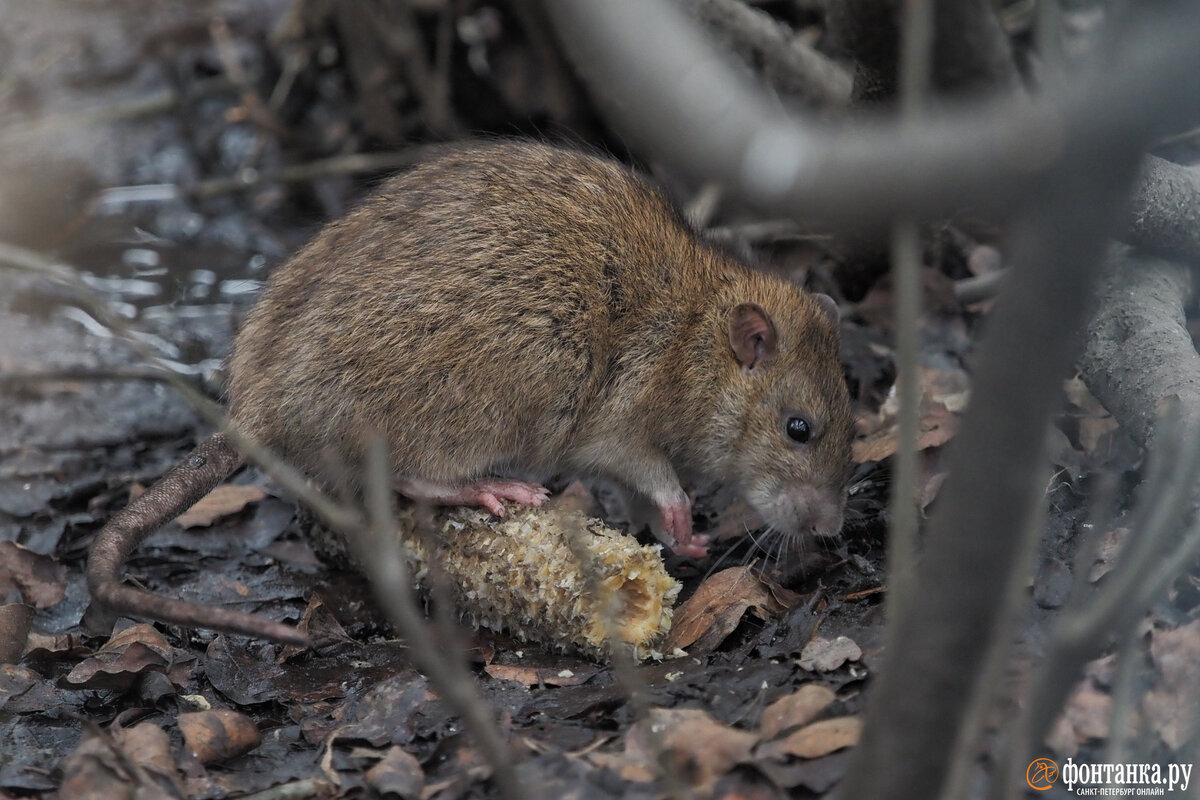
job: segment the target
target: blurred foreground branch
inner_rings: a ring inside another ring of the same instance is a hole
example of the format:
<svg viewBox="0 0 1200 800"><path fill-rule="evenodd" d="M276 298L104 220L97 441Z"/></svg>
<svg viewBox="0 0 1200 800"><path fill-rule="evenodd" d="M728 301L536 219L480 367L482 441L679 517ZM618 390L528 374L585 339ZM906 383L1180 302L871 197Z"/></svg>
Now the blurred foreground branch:
<svg viewBox="0 0 1200 800"><path fill-rule="evenodd" d="M1125 44L1105 64L1034 103L1020 96L972 102L928 114L919 125L902 126L889 116L866 117L852 127L823 125L787 113L725 61L680 10L665 0L578 0L572 3L548 3L547 11L595 99L618 128L644 148L684 172L718 180L753 203L799 218L820 218L834 225L880 228L901 207L918 219L944 215L966 205L985 210L1009 209L1020 198L1039 188L1067 153L1091 153L1122 144L1138 146L1149 138L1189 123L1196 112L1175 99L1200 95L1200 48L1194 47L1200 24L1196 16L1148 10L1129 23Z"/></svg>

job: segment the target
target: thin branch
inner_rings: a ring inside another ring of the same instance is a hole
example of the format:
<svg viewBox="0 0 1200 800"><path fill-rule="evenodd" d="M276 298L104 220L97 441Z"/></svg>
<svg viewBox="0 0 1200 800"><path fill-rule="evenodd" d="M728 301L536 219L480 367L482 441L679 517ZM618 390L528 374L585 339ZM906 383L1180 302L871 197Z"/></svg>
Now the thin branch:
<svg viewBox="0 0 1200 800"><path fill-rule="evenodd" d="M746 60L759 65L766 81L779 93L822 107L842 107L849 103L852 84L851 77L842 66L798 39L788 27L764 12L750 7L739 0L687 0L687 4L695 14L720 36L724 43Z"/></svg>
<svg viewBox="0 0 1200 800"><path fill-rule="evenodd" d="M486 760L492 768L496 785L507 800L518 800L541 794L520 785L514 768L515 754L501 733L490 706L481 697L459 653L450 654L433 638L415 601L414 588L402 542L397 532L392 504L391 472L386 445L379 436L369 442L367 453L366 498L370 523L366 536L358 531L347 531L347 541L354 548L356 561L366 573L377 600L407 642L409 655L418 668L434 683L442 697L462 718L475 737Z"/></svg>

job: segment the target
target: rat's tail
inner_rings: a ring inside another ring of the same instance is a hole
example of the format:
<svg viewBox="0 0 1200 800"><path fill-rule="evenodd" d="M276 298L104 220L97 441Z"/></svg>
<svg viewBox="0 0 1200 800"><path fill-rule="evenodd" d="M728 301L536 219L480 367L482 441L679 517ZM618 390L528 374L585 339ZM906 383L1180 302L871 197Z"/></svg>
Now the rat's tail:
<svg viewBox="0 0 1200 800"><path fill-rule="evenodd" d="M93 599L102 606L123 613L193 627L237 633L299 645L309 644L309 638L293 627L249 614L211 607L154 594L122 584L121 573L124 562L146 536L184 512L231 474L244 460L220 432L201 442L191 454L109 521L95 537L88 560L87 581Z"/></svg>

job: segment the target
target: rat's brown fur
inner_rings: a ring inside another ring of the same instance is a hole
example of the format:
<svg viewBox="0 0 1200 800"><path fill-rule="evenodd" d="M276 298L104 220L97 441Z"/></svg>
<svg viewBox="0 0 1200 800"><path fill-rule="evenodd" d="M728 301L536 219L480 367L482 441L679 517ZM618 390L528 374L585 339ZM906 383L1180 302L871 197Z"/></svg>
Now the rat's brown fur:
<svg viewBox="0 0 1200 800"><path fill-rule="evenodd" d="M838 360L836 313L791 283L748 268L694 234L659 190L617 163L537 144L495 143L455 150L390 180L357 210L329 226L276 273L235 341L230 367L230 415L233 426L313 475L337 483L358 471L364 430L385 435L400 487L422 483L453 487L493 475L543 479L561 472L609 477L650 498L687 541L691 519L680 479L719 479L737 486L768 523L787 532L837 533L850 467L851 414ZM162 499L147 504L136 522L118 517L100 534L89 570L90 584L103 603L147 616L213 628L210 618L162 611L117 581L121 562L148 531L165 522ZM813 441L798 446L783 433L788 412L803 414L814 426ZM193 491L219 482L232 467L222 459L223 474L195 475ZM264 636L264 627L240 621L227 628ZM730 318L745 314L754 331L740 332Z"/></svg>

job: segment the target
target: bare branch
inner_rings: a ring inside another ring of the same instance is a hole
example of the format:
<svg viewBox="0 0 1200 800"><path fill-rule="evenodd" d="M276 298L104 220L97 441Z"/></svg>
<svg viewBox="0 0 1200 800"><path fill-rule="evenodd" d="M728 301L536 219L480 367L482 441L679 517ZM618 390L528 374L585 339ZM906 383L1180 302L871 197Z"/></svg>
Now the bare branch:
<svg viewBox="0 0 1200 800"><path fill-rule="evenodd" d="M1195 47L1199 15L1146 13L1129 25L1126 44L1099 70L1033 104L1020 97L974 102L930 116L923 124L905 128L886 116L867 118L853 129L830 128L784 113L757 87L729 67L678 8L664 0L629 1L579 0L547 4L547 11L586 82L615 125L651 153L687 173L715 178L750 201L798 218L819 217L831 223L859 227L884 224L898 208L916 217L944 214L967 204L980 209L1007 209L1022 193L1036 189L1063 155L1116 145L1140 146L1149 137L1187 121L1190 110L1173 101L1179 97L1200 95L1200 48Z"/></svg>
<svg viewBox="0 0 1200 800"><path fill-rule="evenodd" d="M1200 268L1200 169L1178 165L1149 155L1144 161L1136 188L1130 200L1130 221L1124 240L1150 253L1169 258L1180 258Z"/></svg>
<svg viewBox="0 0 1200 800"><path fill-rule="evenodd" d="M1123 248L1115 249L1109 258L1111 273L1103 287L1097 311L1088 328L1086 349L1078 364L1085 383L1127 432L1142 446L1150 446L1155 438L1156 412L1167 402L1177 402L1187 431L1200 431L1200 359L1185 323L1184 306L1192 286L1192 275L1185 266L1138 254Z"/></svg>
<svg viewBox="0 0 1200 800"><path fill-rule="evenodd" d="M764 79L779 93L818 106L846 106L850 100L851 78L842 66L798 39L789 28L766 13L750 7L737 0L687 0L687 4L698 17L714 30L728 47L744 59L760 64Z"/></svg>
<svg viewBox="0 0 1200 800"><path fill-rule="evenodd" d="M935 796L949 771L949 758L983 671L989 646L1012 611L1006 601L1021 595L1012 589L1026 578L1039 533L1030 523L1041 503L1044 432L1058 399L1056 388L1073 359L1098 272L1103 239L1120 214L1120 199L1136 169L1135 152L1114 152L1107 170L1095 170L1086 158L1061 175L1029 203L1020 237L1014 244L1011 283L998 300L981 347L973 398L951 456L950 474L926 537L925 556L916 576L922 588L889 628L889 649L874 688L861 744L854 754L841 797L901 798ZM1047 298L1054 298L1055 314L1043 312ZM1078 205L1087 200L1090 213L1078 214Z"/></svg>

